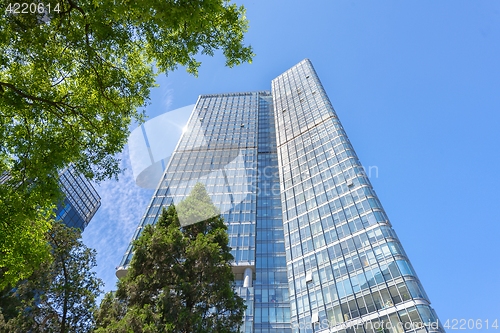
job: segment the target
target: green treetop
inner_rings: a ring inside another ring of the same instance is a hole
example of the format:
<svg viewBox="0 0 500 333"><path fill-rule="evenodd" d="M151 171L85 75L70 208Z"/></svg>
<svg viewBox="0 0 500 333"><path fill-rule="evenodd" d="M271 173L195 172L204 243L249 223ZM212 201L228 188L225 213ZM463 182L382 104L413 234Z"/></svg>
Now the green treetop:
<svg viewBox="0 0 500 333"><path fill-rule="evenodd" d="M125 145L132 119L141 121L143 116L139 109L147 104L157 73L174 70L178 65L186 66L187 71L196 75L200 63L194 57L199 54L213 55L215 50L222 49L228 67L251 61L253 54L251 48L243 45L243 35L248 27L244 9L224 0L142 0L126 1L104 0L47 0L35 7L6 0L0 0L0 177L7 171L11 178L0 185L0 288L26 277L48 256L49 250L42 237L51 225L53 205L61 198L57 180L58 171L71 164L91 180L100 180L118 175L120 163L115 156Z"/></svg>
<svg viewBox="0 0 500 333"><path fill-rule="evenodd" d="M53 260L44 262L26 279L17 283L14 288L6 288L0 291L0 332L18 333L43 333L47 332L60 333L82 333L89 332L94 328L93 312L96 307L96 301L101 292L102 281L98 279L92 269L96 266L95 251L88 248L79 240L80 234L78 229L68 227L61 223L53 223L50 232L46 234L46 239L50 245Z"/></svg>
<svg viewBox="0 0 500 333"><path fill-rule="evenodd" d="M233 287L234 277L231 268L232 257L228 243L227 229L221 216L211 214L216 210L202 184L197 184L189 196L175 208L172 204L168 209L164 209L156 225L147 225L138 240L134 242L134 254L126 276L118 282L118 291L106 295L96 316L98 332L156 332L185 333L197 332L201 333L216 332L221 333L238 332L242 322L245 306L242 298L237 295ZM193 216L210 215L210 218L181 228L178 216L182 214Z"/></svg>

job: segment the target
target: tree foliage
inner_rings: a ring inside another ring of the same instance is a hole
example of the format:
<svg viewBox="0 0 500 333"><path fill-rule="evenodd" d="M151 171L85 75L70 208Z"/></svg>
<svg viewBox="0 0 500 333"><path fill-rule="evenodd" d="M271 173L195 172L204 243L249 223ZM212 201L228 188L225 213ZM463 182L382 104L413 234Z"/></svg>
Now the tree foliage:
<svg viewBox="0 0 500 333"><path fill-rule="evenodd" d="M234 278L230 263L233 258L228 245L227 229L221 216L217 215L198 223L181 227L179 221L178 214L203 216L208 208L209 216L215 209L203 185L197 184L190 195L176 207L172 206L164 210L156 225L147 225L138 240L134 242L134 254L127 275L119 281L116 293L106 295L96 317L98 332L169 332L173 333L202 332L238 332L241 324L245 307L243 299L236 294L233 286Z"/></svg>
<svg viewBox="0 0 500 333"><path fill-rule="evenodd" d="M252 60L252 49L243 45L243 35L247 28L244 9L224 0L47 0L32 13L30 2L26 13L22 13L24 6L16 9L14 1L0 0L0 176L8 170L11 180L0 185L0 287L28 276L49 252L42 239L50 226L52 206L60 196L57 184L57 172L70 164L90 179L99 180L118 175L118 161L115 155L122 150L128 136L128 129L132 120L142 121L143 115L140 108L146 105L157 73L172 71L180 64L196 75L200 62L195 59L197 54L213 55L215 50L221 49L229 67Z"/></svg>
<svg viewBox="0 0 500 333"><path fill-rule="evenodd" d="M95 251L88 248L79 240L80 234L77 229L69 228L60 223L55 223L46 237L52 247L53 261L44 263L27 279L20 282L13 288L4 289L0 296L0 315L4 316L0 320L0 332L30 332L79 333L90 332L93 328L94 323L92 314L96 307L96 299L100 295L102 283L91 270L96 265L95 258Z"/></svg>

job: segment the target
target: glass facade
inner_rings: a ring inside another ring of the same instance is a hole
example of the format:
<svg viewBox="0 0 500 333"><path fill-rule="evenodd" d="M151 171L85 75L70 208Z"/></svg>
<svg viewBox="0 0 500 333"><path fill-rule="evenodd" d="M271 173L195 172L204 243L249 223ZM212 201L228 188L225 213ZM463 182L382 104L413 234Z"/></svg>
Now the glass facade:
<svg viewBox="0 0 500 333"><path fill-rule="evenodd" d="M57 205L56 212L56 219L60 220L68 226L70 227L79 228L82 232L100 207L100 197L90 182L83 176L78 174L71 165L60 173L59 178L60 187L65 197L63 201Z"/></svg>
<svg viewBox="0 0 500 333"><path fill-rule="evenodd" d="M158 188L134 236L138 237L144 225L156 222L163 207L184 199L197 182L203 183L228 224L230 243L235 258L233 268L239 294L248 302L243 331L260 333L323 332L422 332L444 331L437 323L437 317L384 211L310 62L306 59L273 80L271 93L264 91L200 96L188 122L187 130L182 136L171 158ZM130 245L116 274L120 277L124 275L133 253Z"/></svg>
<svg viewBox="0 0 500 333"><path fill-rule="evenodd" d="M100 201L100 197L90 181L82 175L78 174L71 165L59 173L59 182L61 191L63 192L64 198L57 206L55 210L57 220L59 220L70 227L78 228L83 232L85 228L93 217L101 205ZM11 177L7 171L0 175L0 184L8 181Z"/></svg>

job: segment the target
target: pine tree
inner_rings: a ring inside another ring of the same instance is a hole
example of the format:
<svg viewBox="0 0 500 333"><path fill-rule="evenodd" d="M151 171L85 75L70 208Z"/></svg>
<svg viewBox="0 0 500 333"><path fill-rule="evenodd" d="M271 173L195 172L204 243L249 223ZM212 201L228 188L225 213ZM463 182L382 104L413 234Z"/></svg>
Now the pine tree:
<svg viewBox="0 0 500 333"><path fill-rule="evenodd" d="M34 333L42 332L65 333L81 333L90 332L94 325L93 316L96 306L96 301L101 292L102 281L96 277L92 269L96 264L95 257L95 251L86 247L80 240L80 233L78 229L70 228L59 222L55 222L46 237L51 247L53 260L42 263L28 279L18 282L14 288L5 288L0 294L0 332L19 333L29 332Z"/></svg>
<svg viewBox="0 0 500 333"><path fill-rule="evenodd" d="M210 332L226 333L239 331L245 308L243 299L237 295L233 287L234 277L231 268L232 257L228 243L227 227L212 202L203 185L197 184L189 196L175 207L171 205L168 209L164 209L156 225L147 225L138 240L134 242L134 255L126 276L119 281L117 293L107 294L96 316L98 332L169 332L173 333ZM182 227L179 221L179 217L199 222ZM199 219L209 217L203 221Z"/></svg>

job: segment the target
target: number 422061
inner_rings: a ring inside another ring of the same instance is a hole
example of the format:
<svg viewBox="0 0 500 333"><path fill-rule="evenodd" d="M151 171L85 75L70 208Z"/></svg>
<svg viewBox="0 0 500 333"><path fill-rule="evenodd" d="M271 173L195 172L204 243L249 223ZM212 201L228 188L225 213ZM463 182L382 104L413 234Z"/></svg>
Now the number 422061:
<svg viewBox="0 0 500 333"><path fill-rule="evenodd" d="M47 13L54 12L61 12L59 3L52 7L50 3L46 4L42 3L9 3L5 11L7 15L8 14L30 14L49 12Z"/></svg>

